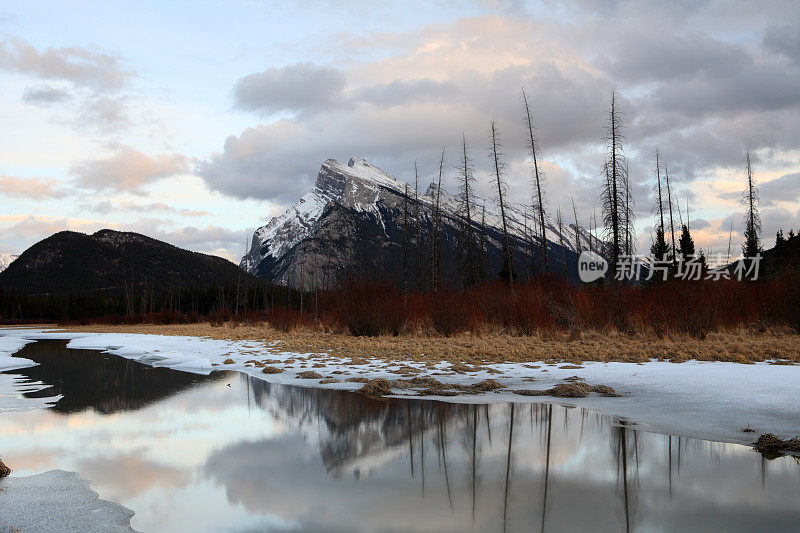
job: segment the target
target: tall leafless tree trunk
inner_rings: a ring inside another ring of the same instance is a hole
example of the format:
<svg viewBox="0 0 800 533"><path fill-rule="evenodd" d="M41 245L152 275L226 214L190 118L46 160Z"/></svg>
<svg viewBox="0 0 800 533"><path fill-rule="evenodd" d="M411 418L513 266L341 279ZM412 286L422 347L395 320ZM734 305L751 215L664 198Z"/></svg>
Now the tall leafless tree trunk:
<svg viewBox="0 0 800 533"><path fill-rule="evenodd" d="M407 301L408 289L408 212L408 183L405 186L405 193L403 197L403 251L402 259L403 281L404 300Z"/></svg>
<svg viewBox="0 0 800 533"><path fill-rule="evenodd" d="M523 87L522 95L525 111L525 115L524 119L528 132L528 145L531 155L533 167L533 180L535 197L534 206L538 211L540 230L541 228L541 248L543 255L543 260L545 271L549 274L549 264L547 256L547 244L546 240L543 183L544 177L540 172L537 158L538 146L534 134L534 130L533 119L525 89Z"/></svg>
<svg viewBox="0 0 800 533"><path fill-rule="evenodd" d="M523 232L524 240L526 247L525 255L526 261L525 266L526 275L530 275L533 269L533 245L529 231L528 219L528 215L527 206L524 209L524 228Z"/></svg>
<svg viewBox="0 0 800 533"><path fill-rule="evenodd" d="M617 104L616 92L612 90L609 117L609 125L607 129L607 140L610 158L606 163L606 179L603 200L604 219L607 232L612 238L610 254L611 272L616 271L622 249L622 222L621 211L624 205L624 183L626 172L626 167L623 149L625 139L621 132L622 125Z"/></svg>
<svg viewBox="0 0 800 533"><path fill-rule="evenodd" d="M623 178L624 192L624 215L625 237L625 255L632 256L634 252L635 240L635 229L634 225L635 221L635 203L630 188L630 181L628 169L628 162L625 160L625 170Z"/></svg>
<svg viewBox="0 0 800 533"><path fill-rule="evenodd" d="M566 243L563 236L563 223L561 214L559 206L557 209L557 224L559 236L560 257L561 271L561 275L565 277L567 272L566 264L566 260L565 249Z"/></svg>
<svg viewBox="0 0 800 533"><path fill-rule="evenodd" d="M582 248L581 249L579 229L577 214L574 198L571 197L573 210L575 227L575 232L576 254L580 255Z"/></svg>
<svg viewBox="0 0 800 533"><path fill-rule="evenodd" d="M416 159L414 164L415 176L415 214L414 219L415 223L416 257L416 285L418 290L422 288L423 278L421 270L422 268L422 233L421 214L418 190L419 186L419 179L417 162Z"/></svg>
<svg viewBox="0 0 800 533"><path fill-rule="evenodd" d="M468 286L474 285L477 272L474 232L472 216L472 209L473 195L472 190L474 179L472 163L468 153L468 148L465 136L462 133L461 163L459 167L460 177L460 193L462 222L463 226L461 233L461 251L463 258L461 264L463 285Z"/></svg>
<svg viewBox="0 0 800 533"><path fill-rule="evenodd" d="M503 259L504 261L503 268L500 272L500 276L508 279L510 285L513 285L514 278L513 267L513 257L510 245L506 219L504 197L506 186L502 173L504 165L501 160L502 154L500 151L500 146L496 122L492 120L490 130L490 153L493 164L502 224L503 236Z"/></svg>
<svg viewBox="0 0 800 533"><path fill-rule="evenodd" d="M660 226L663 232L664 228L664 223L663 202L662 189L660 175L660 153L657 147L656 152L655 162L656 182L658 203L657 207L660 219Z"/></svg>
<svg viewBox="0 0 800 533"><path fill-rule="evenodd" d="M488 258L488 254L486 236L485 211L485 203L482 207L481 227L480 238L480 250L478 279L481 281L489 277L490 265Z"/></svg>
<svg viewBox="0 0 800 533"><path fill-rule="evenodd" d="M435 194L434 228L433 243L433 286L434 290L439 290L441 283L441 253L440 246L441 218L440 207L442 180L445 154L445 147L443 147L440 159L438 178Z"/></svg>
<svg viewBox="0 0 800 533"><path fill-rule="evenodd" d="M745 257L755 257L761 250L760 239L759 234L761 230L761 220L756 206L759 200L758 195L758 191L754 181L752 170L751 159L748 151L746 154L746 169L747 189L745 193L745 201L747 202L748 208L744 234L745 238L745 243L743 246L743 253Z"/></svg>
<svg viewBox="0 0 800 533"><path fill-rule="evenodd" d="M673 195L669 177L668 168L665 163L665 178L667 191L668 203L670 221L671 235L672 257L673 262L677 261L676 260L676 252L675 235L674 222L672 202Z"/></svg>

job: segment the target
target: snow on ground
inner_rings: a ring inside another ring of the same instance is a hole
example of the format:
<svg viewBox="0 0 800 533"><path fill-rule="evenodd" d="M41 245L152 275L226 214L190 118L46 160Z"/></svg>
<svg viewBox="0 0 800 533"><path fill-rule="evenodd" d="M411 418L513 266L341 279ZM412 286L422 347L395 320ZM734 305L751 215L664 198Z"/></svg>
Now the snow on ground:
<svg viewBox="0 0 800 533"><path fill-rule="evenodd" d="M25 531L51 532L68 531L95 532L134 532L130 525L130 520L134 513L119 504L99 499L98 494L89 488L89 482L81 478L77 473L55 470L27 477L9 477L0 479L0 506L3 520L0 524L0 532Z"/></svg>
<svg viewBox="0 0 800 533"><path fill-rule="evenodd" d="M648 363L585 362L579 369L541 362L492 364L491 371L488 366L464 373L453 372L449 363L443 362L431 366L420 362L369 360L362 364L350 364L349 359L321 354L299 354L279 351L274 342L212 340L207 338L113 333L74 333L37 329L0 329L0 350L15 350L36 339L69 339L69 348L96 349L147 364L202 374L217 370L239 371L274 383L348 390L360 388L362 384L344 381L351 377L399 379L408 375L400 372L403 366L419 369L418 376L434 377L442 383L467 385L486 379L495 379L508 389L481 394L438 398L430 395L424 398L455 402L552 402L585 407L609 415L620 416L650 431L729 442L751 443L754 435L741 430L748 425L758 433L770 432L785 438L800 435L800 365L747 364L693 361L682 363L652 361ZM578 376L591 385L601 384L613 387L622 396L610 398L592 394L585 398L526 397L511 392L520 389L547 389L571 376ZM325 378L335 377L339 382L320 385L319 379L304 379L297 376L301 371L313 371ZM285 369L282 373L264 374L251 360ZM401 391L396 396L420 398L415 391ZM0 411L9 409L0 395Z"/></svg>

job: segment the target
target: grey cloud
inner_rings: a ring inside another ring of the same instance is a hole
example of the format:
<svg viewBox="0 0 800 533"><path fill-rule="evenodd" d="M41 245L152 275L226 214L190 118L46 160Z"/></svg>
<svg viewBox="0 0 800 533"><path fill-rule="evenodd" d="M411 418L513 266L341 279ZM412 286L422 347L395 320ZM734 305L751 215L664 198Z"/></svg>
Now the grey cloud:
<svg viewBox="0 0 800 533"><path fill-rule="evenodd" d="M271 68L259 73L250 74L237 81L234 87L234 99L236 107L246 110L265 112L294 111L309 110L328 107L337 103L341 98L346 82L344 73L336 68L318 66L308 62L288 65L280 68Z"/></svg>
<svg viewBox="0 0 800 533"><path fill-rule="evenodd" d="M759 186L760 197L763 204L770 205L776 202L793 202L800 199L800 172L786 174L773 180L761 183Z"/></svg>
<svg viewBox="0 0 800 533"><path fill-rule="evenodd" d="M191 161L181 154L162 154L150 156L129 147L121 147L108 157L85 160L72 166L69 173L75 178L80 185L99 190L109 190L126 191L139 193L144 185L168 177L187 172Z"/></svg>
<svg viewBox="0 0 800 533"><path fill-rule="evenodd" d="M596 62L600 67L609 72L619 81L639 83L689 77L701 74L712 77L731 76L752 64L753 60L742 46L729 44L698 33L678 34L663 31L637 32L627 33L617 44L609 55L603 55Z"/></svg>
<svg viewBox="0 0 800 533"><path fill-rule="evenodd" d="M434 100L440 100L446 98L453 98L459 91L459 87L451 82L440 82L429 79L416 79L408 81L396 80L386 84L374 85L362 91L357 98L379 105L397 105L415 101Z"/></svg>
<svg viewBox="0 0 800 533"><path fill-rule="evenodd" d="M770 111L800 105L800 71L787 69L777 65L752 65L730 75L718 77L710 74L705 74L688 80L662 85L655 89L649 97L655 107L669 111L675 111L696 118L715 113L727 114L744 111Z"/></svg>
<svg viewBox="0 0 800 533"><path fill-rule="evenodd" d="M40 51L24 40L17 38L13 38L0 43L0 68L48 79L72 82L77 86L86 87L101 91L121 89L133 73L124 69L119 58L94 48L74 47L48 48Z"/></svg>
<svg viewBox="0 0 800 533"><path fill-rule="evenodd" d="M143 218L129 224L124 224L120 229L135 231L186 249L225 257L232 260L242 255L245 241L251 230L233 230L213 225L208 225L204 227L190 226L180 226L176 227L169 221L156 218Z"/></svg>
<svg viewBox="0 0 800 533"><path fill-rule="evenodd" d="M774 207L765 207L760 210L760 215L762 223L762 230L761 234L762 244L765 249L773 246L775 242L775 237L778 230L783 229L785 234L790 229L795 229L800 228L800 211Z"/></svg>
<svg viewBox="0 0 800 533"><path fill-rule="evenodd" d="M794 63L800 65L800 28L796 25L783 25L779 26L772 26L767 29L764 35L763 42L765 47L773 52L784 56Z"/></svg>
<svg viewBox="0 0 800 533"><path fill-rule="evenodd" d="M29 86L25 88L22 98L23 102L31 104L46 105L70 100L72 96L68 91L60 88L56 88L46 84L36 86Z"/></svg>
<svg viewBox="0 0 800 533"><path fill-rule="evenodd" d="M212 155L195 169L211 188L234 196L293 202L312 185L320 164L329 157L346 159L352 155L362 155L400 178L408 176L414 160L419 160L423 175L434 168L442 146L450 146L450 160L455 161L455 146L462 130L466 133L478 166L488 168L486 153L489 123L494 117L499 123L509 161L525 167L518 179L520 191L527 189L528 172L525 164L525 137L521 122L522 111L519 92L523 85L527 86L543 148L549 155L582 141L592 143L601 139L610 84L588 74L568 75L551 63L544 62L530 69L508 68L488 76L466 72L446 82L423 80L399 81L367 89L371 100L352 100L347 107L337 107L316 113L311 117L303 115L248 129L239 135L226 138L223 152ZM387 102L408 99L401 110L385 105L372 105L376 99Z"/></svg>

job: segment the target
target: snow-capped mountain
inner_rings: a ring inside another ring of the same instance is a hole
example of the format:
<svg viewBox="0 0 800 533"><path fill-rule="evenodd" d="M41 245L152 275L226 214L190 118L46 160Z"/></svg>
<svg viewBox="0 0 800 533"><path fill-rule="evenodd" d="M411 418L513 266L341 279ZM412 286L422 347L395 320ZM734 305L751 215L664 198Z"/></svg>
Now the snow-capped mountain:
<svg viewBox="0 0 800 533"><path fill-rule="evenodd" d="M0 272L6 269L10 264L13 261L19 256L5 252L0 252Z"/></svg>
<svg viewBox="0 0 800 533"><path fill-rule="evenodd" d="M430 276L436 188L434 183L416 196L413 187L360 158L352 157L347 164L331 159L324 162L318 174L314 188L303 196L296 204L255 231L250 251L242 258L241 266L257 276L282 284L309 287L331 286L350 273L398 279L402 268L403 243L407 242L410 284L424 283ZM473 222L476 239L485 234L486 264L487 276L496 275L502 264L502 222L496 202L475 196ZM505 209L514 252L515 271L525 278L536 260L532 258L533 213L530 207L510 202ZM445 281L455 281L457 275L456 240L464 219L458 214L459 198L442 190L440 202L442 221L441 241L442 276ZM545 222L550 268L555 271L560 268L560 242L563 242L568 265L574 264L577 255L575 226L564 221L561 236L554 220L548 217ZM578 236L582 250L589 248L589 232L579 227ZM405 204L408 204L409 235L405 236ZM414 222L419 216L419 230ZM591 237L595 246L600 242Z"/></svg>

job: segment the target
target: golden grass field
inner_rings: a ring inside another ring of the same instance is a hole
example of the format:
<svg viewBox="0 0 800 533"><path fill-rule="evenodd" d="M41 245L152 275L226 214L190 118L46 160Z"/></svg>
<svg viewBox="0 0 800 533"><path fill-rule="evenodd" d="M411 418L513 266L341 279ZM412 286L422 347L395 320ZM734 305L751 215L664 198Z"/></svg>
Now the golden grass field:
<svg viewBox="0 0 800 533"><path fill-rule="evenodd" d="M477 335L467 333L450 337L414 334L394 336L360 337L325 331L321 328L303 328L288 332L278 331L267 325L241 325L229 323L214 327L207 323L176 325L109 325L65 326L64 330L84 332L108 332L195 336L224 340L276 341L275 350L304 354L324 352L334 356L352 358L354 363L362 359L375 357L387 360L431 362L447 361L453 363L462 362L472 364L510 362L553 361L579 362L592 361L642 362L654 359L682 362L693 359L705 361L723 361L745 363L768 360L778 360L784 363L800 363L800 335L782 330L753 331L747 330L709 333L704 339L688 336L672 335L660 337L650 333L587 332L555 333L527 336L493 333Z"/></svg>

